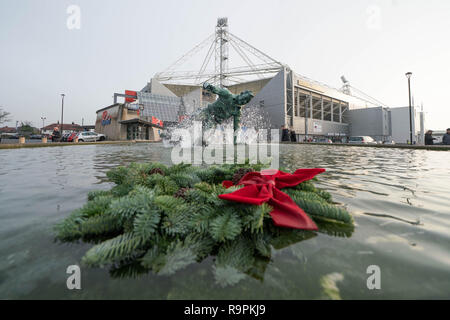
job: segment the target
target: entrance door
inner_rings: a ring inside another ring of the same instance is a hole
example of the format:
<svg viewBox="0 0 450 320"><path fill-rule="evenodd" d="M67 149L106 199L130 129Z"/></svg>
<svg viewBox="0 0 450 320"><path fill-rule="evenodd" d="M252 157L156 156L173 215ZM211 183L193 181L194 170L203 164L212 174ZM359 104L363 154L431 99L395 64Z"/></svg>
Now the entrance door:
<svg viewBox="0 0 450 320"><path fill-rule="evenodd" d="M138 126L135 124L130 124L128 125L127 126L127 140L137 140L138 138Z"/></svg>

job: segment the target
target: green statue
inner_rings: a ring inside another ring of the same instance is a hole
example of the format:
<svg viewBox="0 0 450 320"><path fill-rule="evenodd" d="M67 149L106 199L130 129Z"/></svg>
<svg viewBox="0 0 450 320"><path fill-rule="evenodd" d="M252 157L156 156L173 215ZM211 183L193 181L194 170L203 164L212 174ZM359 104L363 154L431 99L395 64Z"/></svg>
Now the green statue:
<svg viewBox="0 0 450 320"><path fill-rule="evenodd" d="M233 128L235 133L238 130L239 126L241 111L241 107L249 102L254 96L249 90L242 92L238 95L232 94L228 89L217 87L206 82L202 85L204 89L218 95L218 99L213 103L209 104L202 112L203 118L203 122L206 128L210 128L217 125L221 124L233 116Z"/></svg>

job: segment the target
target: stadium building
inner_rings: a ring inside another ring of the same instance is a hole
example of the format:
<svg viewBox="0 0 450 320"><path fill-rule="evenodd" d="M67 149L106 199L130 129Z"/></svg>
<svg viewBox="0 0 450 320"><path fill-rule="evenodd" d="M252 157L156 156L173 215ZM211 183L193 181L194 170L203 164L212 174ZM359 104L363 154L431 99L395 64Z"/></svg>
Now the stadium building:
<svg viewBox="0 0 450 320"><path fill-rule="evenodd" d="M409 112L406 118L403 108L391 108L386 105L355 88L342 76L343 86L338 89L313 80L294 72L288 65L281 63L229 32L227 18L219 18L214 33L162 72L158 73L139 91L128 91L124 94L114 93L114 105L97 111L97 120L96 131L106 133L105 127L109 123L101 120L105 110L116 107L127 111L126 118L119 114L115 130L120 130L122 134L113 136L120 139L143 139L151 137L148 130L155 125L154 119L161 120L164 126L177 123L186 116L214 101L217 97L202 89L203 82L208 82L228 89L236 94L248 89L255 95L248 105L259 106L270 122L270 127L278 129L284 127L295 132L297 141L314 140L327 137L335 142L346 142L350 136L371 136L378 141L389 141L393 139L405 144L409 138ZM423 114L414 109L413 118L415 142L420 142L423 132ZM124 103L118 103L118 98L125 98ZM192 71L179 71L187 70L186 66L190 66ZM129 114L134 114L135 118L129 118Z"/></svg>

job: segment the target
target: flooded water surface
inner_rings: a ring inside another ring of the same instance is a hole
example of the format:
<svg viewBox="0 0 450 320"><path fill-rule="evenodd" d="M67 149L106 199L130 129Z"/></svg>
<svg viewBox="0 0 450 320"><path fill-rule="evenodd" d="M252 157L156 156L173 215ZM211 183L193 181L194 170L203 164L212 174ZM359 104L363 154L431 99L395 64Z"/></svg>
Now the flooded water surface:
<svg viewBox="0 0 450 320"><path fill-rule="evenodd" d="M83 255L92 245L83 243L63 244L54 241L53 225L84 204L89 191L96 189L109 189L112 185L106 178L106 173L110 168L135 162L157 161L171 165L171 150L160 144L132 144L128 145L96 145L8 150L0 150L0 299L318 299L336 297L347 299L450 299L450 152L418 150L296 145L280 145L280 165L289 169L316 167L327 168L316 185L329 191L337 202L346 206L354 218L356 227L350 238L341 238L319 233L315 237L275 251L262 279L247 277L235 285L223 288L216 283L212 273L213 257L192 265L171 276L158 276L150 273L137 279L111 277L107 269L81 269L81 290L68 290L66 285L68 265L79 264ZM370 290L367 285L369 266L378 266L381 276L381 289Z"/></svg>

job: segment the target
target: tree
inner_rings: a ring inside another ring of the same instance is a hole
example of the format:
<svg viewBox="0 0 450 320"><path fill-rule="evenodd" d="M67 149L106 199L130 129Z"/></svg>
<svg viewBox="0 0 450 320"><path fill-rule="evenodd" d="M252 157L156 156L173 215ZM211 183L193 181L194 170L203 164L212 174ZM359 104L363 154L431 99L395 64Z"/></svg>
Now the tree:
<svg viewBox="0 0 450 320"><path fill-rule="evenodd" d="M21 122L21 126L18 129L18 130L20 134L25 136L29 136L35 133L38 133L39 131L38 129L33 127L31 121L23 121L25 122Z"/></svg>
<svg viewBox="0 0 450 320"><path fill-rule="evenodd" d="M0 124L1 124L10 120L8 117L10 114L9 112L3 111L1 105L0 108Z"/></svg>
<svg viewBox="0 0 450 320"><path fill-rule="evenodd" d="M32 132L33 130L32 123L29 121L24 121L26 122L21 122L20 130L23 131L28 132Z"/></svg>

